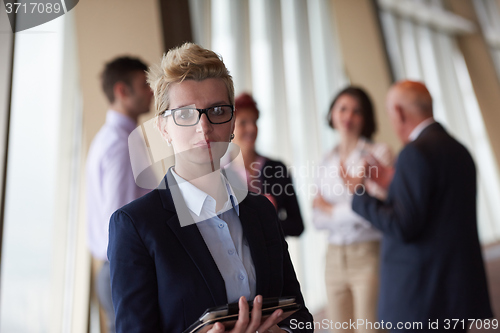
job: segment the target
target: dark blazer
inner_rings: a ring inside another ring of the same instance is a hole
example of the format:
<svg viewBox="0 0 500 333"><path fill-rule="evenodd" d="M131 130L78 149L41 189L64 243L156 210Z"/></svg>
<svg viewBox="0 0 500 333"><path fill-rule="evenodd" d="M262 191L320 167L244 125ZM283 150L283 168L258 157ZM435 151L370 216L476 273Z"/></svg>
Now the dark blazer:
<svg viewBox="0 0 500 333"><path fill-rule="evenodd" d="M267 158L261 170L259 179L262 186L263 193L273 195L276 200L278 217L285 235L286 236L298 236L304 231L304 226L292 181L288 173L287 168L283 163L273 160Z"/></svg>
<svg viewBox="0 0 500 333"><path fill-rule="evenodd" d="M181 332L196 320L207 308L227 304L227 299L224 281L195 223L181 227L172 196L173 190L178 204L181 197L176 186L165 186L165 184L175 185L175 179L169 170L159 188L121 208L113 214L110 221L108 255L110 261L112 296L115 309L117 332ZM309 322L313 320L305 305L288 252L282 231L277 221L275 209L265 197L249 194L240 204L240 218L244 234L249 244L256 273L256 292L266 297L287 296L296 296L298 302L304 305L302 309L281 323L286 325L293 317L298 321ZM181 199L178 208L187 211L185 204Z"/></svg>
<svg viewBox="0 0 500 333"><path fill-rule="evenodd" d="M390 186L387 200L383 203L365 194L353 197L353 210L368 220L383 233L381 256L381 282L379 304L379 320L389 321L393 323L417 321L423 322L424 332L427 327L428 319L439 319L440 324L446 319L475 319L492 317L485 273L477 231L476 212L476 171L474 163L467 149L449 135L440 124L434 123L427 127L416 140L406 145L399 155L393 180Z"/></svg>

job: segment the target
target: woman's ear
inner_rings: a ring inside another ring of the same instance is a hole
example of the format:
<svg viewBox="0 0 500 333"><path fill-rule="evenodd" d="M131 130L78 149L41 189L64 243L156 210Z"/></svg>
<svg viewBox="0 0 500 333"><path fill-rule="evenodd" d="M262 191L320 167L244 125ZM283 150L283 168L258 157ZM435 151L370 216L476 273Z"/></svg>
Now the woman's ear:
<svg viewBox="0 0 500 333"><path fill-rule="evenodd" d="M165 141L170 144L171 142L171 138L168 132L167 127L167 119L164 118L159 116L158 119L157 126L160 133L160 134Z"/></svg>
<svg viewBox="0 0 500 333"><path fill-rule="evenodd" d="M231 130L230 132L233 138L234 138L233 133L234 135L235 125L235 121L234 116L231 122ZM230 141L233 139L228 140Z"/></svg>

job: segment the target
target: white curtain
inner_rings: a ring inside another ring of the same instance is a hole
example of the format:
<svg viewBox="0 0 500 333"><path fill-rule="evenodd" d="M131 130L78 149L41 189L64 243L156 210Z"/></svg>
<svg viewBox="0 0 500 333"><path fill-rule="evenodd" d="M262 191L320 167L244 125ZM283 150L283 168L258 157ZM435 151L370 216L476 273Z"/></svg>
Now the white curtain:
<svg viewBox="0 0 500 333"><path fill-rule="evenodd" d="M308 307L313 313L319 311L326 302L324 287L324 257L326 246L325 234L315 231L311 223L311 196L309 192L312 181L312 169L319 161L324 152L335 144L335 136L326 123L326 113L332 98L347 82L343 71L330 2L326 0L303 1L299 0L190 0L191 15L195 42L220 53L234 78L236 94L246 91L252 93L261 112L257 145L258 152L269 157L281 160L295 171L293 178L306 228L305 233L298 239L288 239L292 257Z"/></svg>
<svg viewBox="0 0 500 333"><path fill-rule="evenodd" d="M76 280L83 278L77 272L79 266L89 267L88 256L77 258L79 234L78 215L81 144L81 97L79 87L74 11L57 19L33 28L29 32L16 34L10 127L9 156L7 167L7 183L1 267L0 332L75 332L73 320L80 317L80 312L75 311L76 303L88 305L87 298L81 296ZM84 314L86 308L80 309ZM82 287L90 287L88 283Z"/></svg>

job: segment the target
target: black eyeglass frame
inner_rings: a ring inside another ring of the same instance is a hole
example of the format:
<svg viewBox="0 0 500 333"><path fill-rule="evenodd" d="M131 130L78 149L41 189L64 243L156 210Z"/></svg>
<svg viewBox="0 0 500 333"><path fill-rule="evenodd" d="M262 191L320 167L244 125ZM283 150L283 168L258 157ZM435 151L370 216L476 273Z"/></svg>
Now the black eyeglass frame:
<svg viewBox="0 0 500 333"><path fill-rule="evenodd" d="M178 126L187 127L194 126L198 124L200 120L202 115L205 114L208 120L211 124L223 124L228 122L232 120L234 116L234 105L218 105L203 109L201 109L187 106L174 109L166 110L160 113L159 115L165 118L168 116L172 115L173 117L174 123ZM185 110L183 109L196 109L199 113L198 119L195 124L189 125L184 125L178 124L176 120L175 121L175 116L173 116L174 112L181 110ZM208 111L218 107L230 107L231 109L231 116L227 121L221 122L212 122L208 114Z"/></svg>

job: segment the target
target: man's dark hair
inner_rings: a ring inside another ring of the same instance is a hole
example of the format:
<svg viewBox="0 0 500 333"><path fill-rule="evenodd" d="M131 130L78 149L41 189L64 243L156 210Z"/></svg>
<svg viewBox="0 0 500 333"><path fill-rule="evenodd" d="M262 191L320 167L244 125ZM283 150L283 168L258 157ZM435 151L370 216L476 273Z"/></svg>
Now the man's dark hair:
<svg viewBox="0 0 500 333"><path fill-rule="evenodd" d="M371 140L373 135L376 131L376 124L373 105L370 98L366 92L362 88L354 86L348 86L337 94L333 100L330 106L329 111L327 115L327 120L330 127L334 128L332 121L332 109L335 104L341 95L348 95L354 98L358 101L360 107L360 111L363 119L363 127L361 131L361 136Z"/></svg>
<svg viewBox="0 0 500 333"><path fill-rule="evenodd" d="M114 102L115 98L113 89L117 82L122 82L131 87L133 76L134 73L138 71L144 72L148 70L147 65L138 58L124 56L115 59L107 63L101 76L102 89L110 103Z"/></svg>

